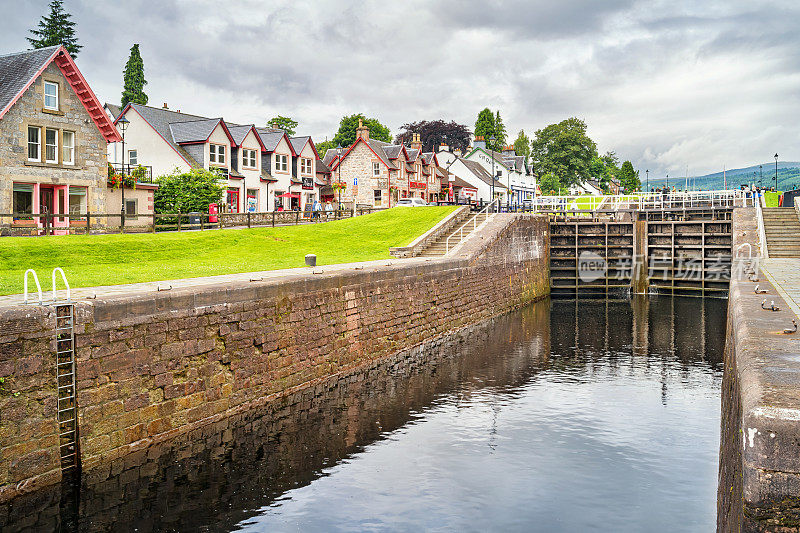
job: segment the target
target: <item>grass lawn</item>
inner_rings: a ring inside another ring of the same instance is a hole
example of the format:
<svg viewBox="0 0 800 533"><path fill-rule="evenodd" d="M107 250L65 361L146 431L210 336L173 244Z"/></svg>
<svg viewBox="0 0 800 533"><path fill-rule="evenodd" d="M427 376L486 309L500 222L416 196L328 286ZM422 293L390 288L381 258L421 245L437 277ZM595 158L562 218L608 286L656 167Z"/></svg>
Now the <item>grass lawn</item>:
<svg viewBox="0 0 800 533"><path fill-rule="evenodd" d="M72 287L88 287L206 276L298 267L304 266L304 255L315 253L320 265L389 258L389 247L407 245L455 209L447 206L432 207L397 208L338 221L289 227L195 231L178 233L33 237L0 237L0 294L16 294L23 291L23 273L29 267L37 271L43 290L50 290L50 274L53 268L62 266Z"/></svg>
<svg viewBox="0 0 800 533"><path fill-rule="evenodd" d="M782 192L776 192L764 191L764 196L766 207L778 207L779 198Z"/></svg>

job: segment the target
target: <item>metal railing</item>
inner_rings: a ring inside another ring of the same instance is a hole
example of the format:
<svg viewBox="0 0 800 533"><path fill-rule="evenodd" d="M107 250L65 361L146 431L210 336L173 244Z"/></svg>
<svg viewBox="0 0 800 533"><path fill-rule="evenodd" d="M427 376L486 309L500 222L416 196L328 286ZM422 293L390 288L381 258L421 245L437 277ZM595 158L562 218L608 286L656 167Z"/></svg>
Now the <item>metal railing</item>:
<svg viewBox="0 0 800 533"><path fill-rule="evenodd" d="M651 192L617 195L594 196L590 195L566 196L538 196L531 201L532 211L559 212L572 212L604 210L616 211L623 209L643 210L652 209L688 209L710 207L726 208L755 206L756 193L752 191L732 190L718 190L716 191L676 191L667 193Z"/></svg>
<svg viewBox="0 0 800 533"><path fill-rule="evenodd" d="M473 217L447 237L445 244L446 248L445 254L449 253L451 246L451 240L457 236L458 236L458 241L453 245L454 247L464 241L464 230L470 226L473 226L467 232L467 237L479 226L478 221L480 217L484 220L480 223L486 222L497 207L499 200L495 199L495 200L486 205L484 209L472 216Z"/></svg>
<svg viewBox="0 0 800 533"><path fill-rule="evenodd" d="M135 176L138 182L143 183L154 183L153 178L152 166L149 166L134 164L109 163L109 167L114 170L115 175L122 175L124 170L124 175L128 177Z"/></svg>

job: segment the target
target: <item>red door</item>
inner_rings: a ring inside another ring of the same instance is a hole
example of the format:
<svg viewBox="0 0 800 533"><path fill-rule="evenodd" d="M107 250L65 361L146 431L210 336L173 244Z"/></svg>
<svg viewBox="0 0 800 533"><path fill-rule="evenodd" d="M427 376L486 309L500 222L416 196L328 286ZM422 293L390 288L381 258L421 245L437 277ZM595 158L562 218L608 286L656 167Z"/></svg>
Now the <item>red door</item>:
<svg viewBox="0 0 800 533"><path fill-rule="evenodd" d="M236 213L240 212L239 207L239 189L228 189L227 194L227 203L231 211L232 212Z"/></svg>

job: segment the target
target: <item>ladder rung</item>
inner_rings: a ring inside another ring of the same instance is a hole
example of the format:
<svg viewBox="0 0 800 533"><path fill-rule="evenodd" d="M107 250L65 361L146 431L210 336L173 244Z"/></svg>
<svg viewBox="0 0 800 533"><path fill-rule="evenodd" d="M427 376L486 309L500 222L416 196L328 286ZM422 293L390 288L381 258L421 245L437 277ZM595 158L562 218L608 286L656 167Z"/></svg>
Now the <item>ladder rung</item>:
<svg viewBox="0 0 800 533"><path fill-rule="evenodd" d="M60 389L72 388L75 386L71 384L70 385L66 385L60 386L57 388Z"/></svg>

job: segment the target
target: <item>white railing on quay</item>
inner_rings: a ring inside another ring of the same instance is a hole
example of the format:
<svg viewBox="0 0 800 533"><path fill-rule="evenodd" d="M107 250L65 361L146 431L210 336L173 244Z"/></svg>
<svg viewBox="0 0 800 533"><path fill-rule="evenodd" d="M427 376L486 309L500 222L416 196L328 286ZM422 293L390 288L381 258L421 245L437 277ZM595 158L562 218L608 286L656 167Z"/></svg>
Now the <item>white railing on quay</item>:
<svg viewBox="0 0 800 533"><path fill-rule="evenodd" d="M466 236L468 236L480 225L477 220L482 219L481 223L486 222L492 213L496 211L500 201L496 199L486 205L486 207L476 214L464 224L457 229L450 235L446 238L446 254L450 252L451 247L451 239L459 239L452 244L452 248L463 242L465 235L465 229L467 229Z"/></svg>
<svg viewBox="0 0 800 533"><path fill-rule="evenodd" d="M725 208L754 206L758 196L754 191L732 190L715 190L713 191L674 191L666 193L658 192L637 193L618 195L538 196L532 200L532 207L533 211L580 213L582 211L590 212L599 210L614 211L625 209L641 210L650 209L664 210L669 209L716 208Z"/></svg>

